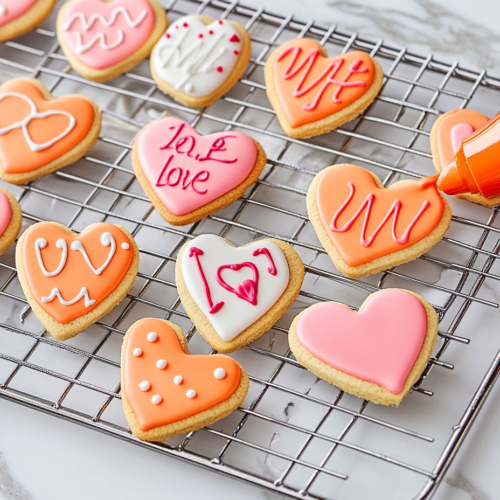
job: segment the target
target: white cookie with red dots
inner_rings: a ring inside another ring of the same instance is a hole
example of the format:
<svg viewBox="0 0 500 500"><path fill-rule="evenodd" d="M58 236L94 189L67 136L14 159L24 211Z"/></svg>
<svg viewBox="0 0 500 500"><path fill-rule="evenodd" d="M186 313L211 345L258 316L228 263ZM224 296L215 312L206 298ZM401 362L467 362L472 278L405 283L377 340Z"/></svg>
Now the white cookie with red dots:
<svg viewBox="0 0 500 500"><path fill-rule="evenodd" d="M165 34L154 47L151 57L151 72L159 88L164 92L186 106L195 107L209 106L231 89L242 75L248 63L251 53L251 41L247 32L238 22L225 20L213 20L209 17L202 15L190 15L181 18L171 25Z"/></svg>

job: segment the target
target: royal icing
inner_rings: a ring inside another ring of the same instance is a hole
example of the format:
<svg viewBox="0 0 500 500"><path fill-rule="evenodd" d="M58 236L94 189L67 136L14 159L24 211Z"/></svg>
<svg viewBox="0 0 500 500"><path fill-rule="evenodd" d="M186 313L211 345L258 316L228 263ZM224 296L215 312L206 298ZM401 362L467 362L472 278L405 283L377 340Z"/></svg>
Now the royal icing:
<svg viewBox="0 0 500 500"><path fill-rule="evenodd" d="M12 217L12 209L9 200L5 194L0 189L0 238L4 234L11 221Z"/></svg>
<svg viewBox="0 0 500 500"><path fill-rule="evenodd" d="M176 89L194 97L203 97L211 94L219 88L229 76L233 70L241 53L242 45L241 37L235 25L228 21L221 20L205 25L199 17L194 15L180 18L173 24L169 28L153 49L152 56L155 71L161 79L170 84Z"/></svg>
<svg viewBox="0 0 500 500"><path fill-rule="evenodd" d="M430 234L440 221L444 208L443 201L434 183L428 182L413 182L394 188L387 189L379 188L373 176L365 169L351 165L344 165L330 169L322 176L317 186L316 201L321 222L331 240L347 264L354 267L371 261L379 257L407 248Z"/></svg>
<svg viewBox="0 0 500 500"><path fill-rule="evenodd" d="M245 247L235 248L220 237L213 235L201 235L191 241L184 250L181 260L182 275L191 296L223 341L230 341L265 314L281 296L289 283L289 270L286 258L278 246L268 241L258 241Z"/></svg>
<svg viewBox="0 0 500 500"><path fill-rule="evenodd" d="M441 166L443 168L447 167L455 158L455 154L458 150L463 139L471 135L476 130L486 123L490 118L476 111L465 109L460 109L450 113L441 120L437 133L438 153Z"/></svg>
<svg viewBox="0 0 500 500"><path fill-rule="evenodd" d="M168 117L152 123L142 131L138 141L138 158L143 171L161 202L175 215L184 215L211 202L235 188L246 179L254 167L257 156L257 149L253 140L244 134L231 131L201 136L187 123L179 119Z"/></svg>
<svg viewBox="0 0 500 500"><path fill-rule="evenodd" d="M38 87L26 80L12 80L2 85L0 96L0 156L3 170L7 173L13 174L33 171L59 158L79 144L88 134L93 124L95 115L93 107L89 101L77 96L61 97L47 102Z"/></svg>
<svg viewBox="0 0 500 500"><path fill-rule="evenodd" d="M289 41L279 47L274 62L273 72L274 84L280 102L291 127L295 128L329 116L342 110L363 96L369 90L374 78L374 63L368 54L361 52L353 52L330 58L325 58L322 54L322 46L316 41L304 38Z"/></svg>
<svg viewBox="0 0 500 500"><path fill-rule="evenodd" d="M314 356L334 368L362 380L382 386L392 393L397 394L402 392L407 378L422 348L427 329L427 317L425 309L419 299L404 290L388 289L375 293L363 306L359 312L355 312L343 305L330 302L315 305L307 309L300 317L297 323L296 333L299 343Z"/></svg>
<svg viewBox="0 0 500 500"><path fill-rule="evenodd" d="M66 10L63 22L63 33L64 41L71 50L73 56L90 68L97 69L104 69L115 65L128 58L146 42L154 28L155 22L155 17L153 9L147 0L114 0L109 2L101 0L79 0L70 4Z"/></svg>
<svg viewBox="0 0 500 500"><path fill-rule="evenodd" d="M0 27L5 25L15 20L25 13L34 6L37 0L0 0Z"/></svg>
<svg viewBox="0 0 500 500"><path fill-rule="evenodd" d="M89 312L107 297L120 283L128 271L133 259L133 249L122 249L121 244L129 241L127 236L116 226L106 223L97 224L78 236L72 236L56 225L49 223L42 223L31 227L25 234L22 251L25 274L31 292L42 309L60 323L65 324ZM143 354L138 351L134 354L139 357Z"/></svg>
<svg viewBox="0 0 500 500"><path fill-rule="evenodd" d="M145 431L185 419L215 406L231 397L238 388L241 378L241 367L232 359L224 356L192 355L185 354L174 330L166 322L156 319L143 319L134 325L129 332L125 347L124 360L124 384L122 388L136 416L140 429ZM160 356L168 359L168 366L163 370L157 370L156 361ZM146 335L152 330L158 333L158 340L153 343L147 342ZM225 375L222 379L213 375L218 370L223 370ZM141 357L134 356L134 349L142 349L143 353ZM140 386L143 380L149 383L148 390L143 390Z"/></svg>

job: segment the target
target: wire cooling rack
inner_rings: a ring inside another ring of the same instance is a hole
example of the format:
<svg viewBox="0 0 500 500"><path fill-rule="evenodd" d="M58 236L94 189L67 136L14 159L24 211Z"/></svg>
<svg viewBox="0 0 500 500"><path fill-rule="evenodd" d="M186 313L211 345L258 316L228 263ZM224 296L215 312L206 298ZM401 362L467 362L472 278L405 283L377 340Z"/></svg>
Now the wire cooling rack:
<svg viewBox="0 0 500 500"><path fill-rule="evenodd" d="M376 172L387 186L400 179L413 179L434 173L429 146L429 131L439 113L465 106L492 115L500 106L500 81L487 75L396 49L330 28L221 0L173 1L166 4L170 20L192 12L240 21L250 32L253 45L251 61L242 80L222 99L207 109L193 110L177 104L156 89L146 60L129 73L103 85L86 81L69 68L55 37L55 13L36 31L0 46L1 81L22 76L38 77L57 96L77 91L94 99L105 113L101 138L87 156L74 165L21 187L8 186L22 204L25 227L42 220L55 220L79 232L90 223L108 221L125 225L137 240L141 254L140 270L133 289L114 311L79 336L64 343L57 342L41 327L22 294L14 264L14 246L0 258L0 396L149 448L292 497L301 498L428 498L441 480L500 371L499 339L482 325L498 313L500 229L496 211L451 199L454 215L447 237L426 255L413 262L357 282L339 275L317 240L306 213L305 193L316 172L333 163L351 162ZM276 237L294 246L305 262L306 276L301 294L285 316L257 342L232 354L250 373L251 387L243 406L228 417L206 429L160 443L142 443L130 434L121 410L119 360L123 334L134 321L145 316L167 318L179 324L187 334L191 353L212 353L182 310L174 282L175 255L188 239L206 232L216 233L240 245L262 237ZM440 317L439 342L421 379L399 409L379 407L345 394L300 367L288 349L287 328L295 315L310 304L322 300L337 300L357 308L370 292L386 287L406 288L422 294L433 304ZM189 121L201 134L237 128L262 143L270 159L259 181L231 206L204 220L185 228L172 228L157 215L132 173L130 155L134 136L146 122L171 114ZM384 67L385 83L380 95L363 116L331 133L304 142L285 137L264 92L263 65L272 49L289 39L306 36L319 40L332 55L355 49L371 53Z"/></svg>

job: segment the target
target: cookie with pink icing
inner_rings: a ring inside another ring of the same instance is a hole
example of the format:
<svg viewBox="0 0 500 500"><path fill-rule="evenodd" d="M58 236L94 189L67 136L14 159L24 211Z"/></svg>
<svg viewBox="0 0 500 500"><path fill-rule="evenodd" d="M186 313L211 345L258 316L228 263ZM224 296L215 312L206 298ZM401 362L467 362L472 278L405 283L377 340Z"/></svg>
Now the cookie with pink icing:
<svg viewBox="0 0 500 500"><path fill-rule="evenodd" d="M176 283L183 307L200 333L213 348L224 353L231 352L255 340L272 327L294 301L300 290L304 275L304 266L298 254L290 245L275 239L266 239L258 240L241 247L236 247L228 240L212 234L203 234L185 244L180 251L176 263Z"/></svg>
<svg viewBox="0 0 500 500"><path fill-rule="evenodd" d="M60 45L72 67L85 78L100 82L108 81L130 70L149 55L154 45L164 32L167 26L167 18L163 7L155 0L70 0L58 11L57 32Z"/></svg>
<svg viewBox="0 0 500 500"><path fill-rule="evenodd" d="M144 190L157 210L167 222L173 225L186 225L199 220L227 206L240 197L258 178L266 163L266 155L260 144L241 132L233 131L222 132L203 136L187 123L177 118L167 117L149 124L142 129L135 142L132 159L135 173Z"/></svg>
<svg viewBox="0 0 500 500"><path fill-rule="evenodd" d="M436 169L439 173L453 161L463 139L469 136L488 121L488 117L476 111L468 109L456 109L441 115L434 124L431 130L430 139L434 165ZM500 196L489 198L484 197L480 194L469 194L459 194L456 197L464 199L468 201L490 207L496 206L500 204Z"/></svg>
<svg viewBox="0 0 500 500"><path fill-rule="evenodd" d="M8 191L0 188L0 255L4 253L16 239L20 231L22 222L22 214L21 209L15 197Z"/></svg>
<svg viewBox="0 0 500 500"><path fill-rule="evenodd" d="M247 32L238 22L220 19L214 20L204 15L190 15L181 18L171 25L155 46L151 55L151 72L159 88L164 92L183 104L192 107L202 107L209 106L231 89L242 75L245 70L251 55L251 41Z"/></svg>
<svg viewBox="0 0 500 500"><path fill-rule="evenodd" d="M298 362L320 378L351 394L378 404L397 406L411 390L420 377L429 360L437 337L438 319L434 308L422 297L412 292L399 289L384 289L369 295L357 312L342 303L328 302L315 304L306 309L295 318L289 330L290 347Z"/></svg>
<svg viewBox="0 0 500 500"><path fill-rule="evenodd" d="M46 19L53 9L58 0L0 0L0 43L16 37L34 29Z"/></svg>

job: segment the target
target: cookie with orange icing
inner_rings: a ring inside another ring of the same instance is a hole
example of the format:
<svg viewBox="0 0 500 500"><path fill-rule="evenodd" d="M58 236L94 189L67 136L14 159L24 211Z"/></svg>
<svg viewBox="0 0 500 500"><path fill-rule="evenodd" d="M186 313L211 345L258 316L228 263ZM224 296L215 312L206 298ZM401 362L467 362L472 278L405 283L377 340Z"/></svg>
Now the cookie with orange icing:
<svg viewBox="0 0 500 500"><path fill-rule="evenodd" d="M196 430L211 424L233 412L243 401L249 389L249 379L244 369L234 359L221 355L190 355L186 338L178 326L168 321L154 318L144 318L131 325L125 336L122 348L121 394L124 412L133 434L141 440L150 441L158 441Z"/></svg>
<svg viewBox="0 0 500 500"><path fill-rule="evenodd" d="M341 164L328 167L317 174L308 190L307 199L308 214L319 239L335 265L344 274L352 278L367 276L413 260L426 252L441 240L449 226L451 218L451 208L436 188L436 176L423 179L419 181L405 180L397 182L386 189L376 175L361 167L345 164Z"/></svg>
<svg viewBox="0 0 500 500"><path fill-rule="evenodd" d="M82 233L78 234L56 222L42 222L33 225L26 230L19 240L16 250L16 265L20 282L26 297L33 311L44 327L58 340L66 340L76 335L108 313L124 298L132 286L137 273L139 262L139 251L133 238L124 227L108 223L99 223L88 226Z"/></svg>
<svg viewBox="0 0 500 500"><path fill-rule="evenodd" d="M14 38L35 29L40 24L48 17L58 0L0 0L0 43Z"/></svg>
<svg viewBox="0 0 500 500"><path fill-rule="evenodd" d="M108 81L130 70L143 60L148 57L154 45L164 32L167 26L167 18L164 8L155 0L68 0L59 10L57 22L57 36L62 49L73 69L89 80L100 82Z"/></svg>
<svg viewBox="0 0 500 500"><path fill-rule="evenodd" d="M22 222L22 214L21 209L15 197L11 193L4 189L0 188L0 255L4 253L16 239L20 231Z"/></svg>
<svg viewBox="0 0 500 500"><path fill-rule="evenodd" d="M86 97L79 95L68 95L55 99L44 85L37 80L29 78L21 78L8 81L0 86L0 178L15 184L21 184L50 173L75 162L88 152L98 139L101 126L101 113L96 104Z"/></svg>
<svg viewBox="0 0 500 500"><path fill-rule="evenodd" d="M369 295L356 313L345 304L334 302L325 302L312 305L300 313L294 320L289 330L290 347L298 362L320 378L349 393L378 404L396 406L405 398L419 379L429 360L437 338L438 318L434 309L421 295L401 289L384 289Z"/></svg>
<svg viewBox="0 0 500 500"><path fill-rule="evenodd" d="M462 140L471 135L479 128L487 122L490 118L476 111L467 109L456 109L442 115L437 119L432 128L430 137L433 160L436 169L439 173L453 161L455 160L455 153L459 150ZM492 207L500 204L500 196L496 196L491 198L487 198L480 194L468 194L457 195L457 197L475 203L488 207Z"/></svg>
<svg viewBox="0 0 500 500"><path fill-rule="evenodd" d="M383 70L377 61L364 52L356 51L329 58L325 48L315 40L304 38L289 41L278 47L270 56L265 64L264 73L268 97L276 113L283 130L288 136L296 138L307 138L326 133L352 120L366 109L373 101L380 90L383 82Z"/></svg>

